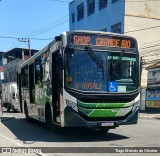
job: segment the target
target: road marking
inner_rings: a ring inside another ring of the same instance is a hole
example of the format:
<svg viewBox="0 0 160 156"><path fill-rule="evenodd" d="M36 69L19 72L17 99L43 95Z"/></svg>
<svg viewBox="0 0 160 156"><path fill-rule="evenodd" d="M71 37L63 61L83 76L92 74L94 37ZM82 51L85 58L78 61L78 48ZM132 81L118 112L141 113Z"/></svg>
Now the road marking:
<svg viewBox="0 0 160 156"><path fill-rule="evenodd" d="M26 147L24 145L20 144L13 140L5 136L1 135L0 136L1 137L2 137L14 143L19 146Z"/></svg>

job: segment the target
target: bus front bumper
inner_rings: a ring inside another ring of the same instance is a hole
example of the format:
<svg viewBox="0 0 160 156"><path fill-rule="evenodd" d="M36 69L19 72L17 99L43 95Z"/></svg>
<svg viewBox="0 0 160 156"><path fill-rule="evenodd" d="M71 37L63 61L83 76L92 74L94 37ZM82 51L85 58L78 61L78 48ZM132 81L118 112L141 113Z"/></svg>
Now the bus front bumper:
<svg viewBox="0 0 160 156"><path fill-rule="evenodd" d="M139 107L138 107L128 115L125 119L121 120L112 120L91 121L85 119L76 112L70 108L68 107L67 107L64 112L64 126L67 127L84 127L93 128L97 128L101 129L106 128L110 129L118 127L121 125L137 124L138 118L138 113Z"/></svg>

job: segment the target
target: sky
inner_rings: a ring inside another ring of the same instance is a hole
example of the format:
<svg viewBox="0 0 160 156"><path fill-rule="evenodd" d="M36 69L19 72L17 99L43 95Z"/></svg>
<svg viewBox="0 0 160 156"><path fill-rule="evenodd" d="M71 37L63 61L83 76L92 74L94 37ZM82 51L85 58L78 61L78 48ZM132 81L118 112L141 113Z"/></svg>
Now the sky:
<svg viewBox="0 0 160 156"><path fill-rule="evenodd" d="M59 35L64 31L70 30L69 29L69 0L0 0L0 51L6 52L14 48L28 48L28 46L27 42L21 42L17 39L20 38L30 38L30 45L31 49L35 49L39 50L46 46L46 45L52 41L55 36Z"/></svg>

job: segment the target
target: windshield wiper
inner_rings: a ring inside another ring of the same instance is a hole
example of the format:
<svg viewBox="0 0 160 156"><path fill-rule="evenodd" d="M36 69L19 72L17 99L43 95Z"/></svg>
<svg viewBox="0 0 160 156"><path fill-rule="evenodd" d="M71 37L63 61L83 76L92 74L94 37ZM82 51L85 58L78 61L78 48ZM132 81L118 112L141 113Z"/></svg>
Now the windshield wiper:
<svg viewBox="0 0 160 156"><path fill-rule="evenodd" d="M124 55L125 51L126 50L123 50L118 58L113 65L113 69L115 69L123 55Z"/></svg>
<svg viewBox="0 0 160 156"><path fill-rule="evenodd" d="M85 52L86 50L88 54L91 58L97 65L99 68L103 68L103 60L100 60L93 50L91 50L93 49L88 46L86 46L85 48Z"/></svg>
<svg viewBox="0 0 160 156"><path fill-rule="evenodd" d="M101 61L92 49L91 47L87 46L85 48L85 51L87 51L87 53L91 58L97 65L98 67L102 69L103 77L104 79L104 71L103 58Z"/></svg>

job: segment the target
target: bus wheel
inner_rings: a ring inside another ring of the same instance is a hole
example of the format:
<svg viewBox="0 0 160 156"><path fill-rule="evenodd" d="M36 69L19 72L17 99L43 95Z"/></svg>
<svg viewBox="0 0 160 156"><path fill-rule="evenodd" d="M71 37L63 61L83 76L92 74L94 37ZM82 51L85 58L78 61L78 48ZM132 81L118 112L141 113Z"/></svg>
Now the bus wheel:
<svg viewBox="0 0 160 156"><path fill-rule="evenodd" d="M52 129L52 124L53 126L52 119L52 115L50 107L48 107L50 106L46 107L45 114L45 121L47 129Z"/></svg>
<svg viewBox="0 0 160 156"><path fill-rule="evenodd" d="M57 133L57 129L58 130L56 125L54 123L53 125L52 118L52 113L50 107L48 107L50 106L46 107L45 114L45 121L47 129L48 129L56 133Z"/></svg>
<svg viewBox="0 0 160 156"><path fill-rule="evenodd" d="M29 118L28 112L27 103L25 101L24 105L24 109L25 117L27 121L30 121L30 116Z"/></svg>

